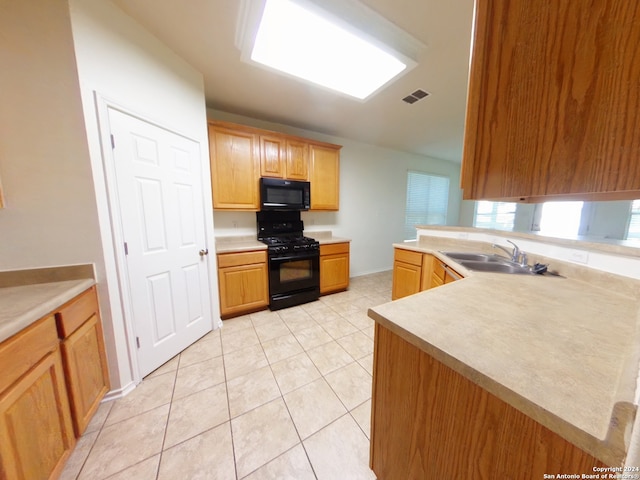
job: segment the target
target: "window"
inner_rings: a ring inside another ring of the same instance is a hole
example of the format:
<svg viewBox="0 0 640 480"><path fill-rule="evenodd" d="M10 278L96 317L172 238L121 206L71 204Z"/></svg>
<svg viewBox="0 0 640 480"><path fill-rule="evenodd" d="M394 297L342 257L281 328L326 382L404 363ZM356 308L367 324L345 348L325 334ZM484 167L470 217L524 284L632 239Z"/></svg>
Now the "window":
<svg viewBox="0 0 640 480"><path fill-rule="evenodd" d="M560 237L575 237L579 235L582 218L582 213L584 202L580 201L561 201L559 202L545 202L542 207L539 225L541 234L549 236Z"/></svg>
<svg viewBox="0 0 640 480"><path fill-rule="evenodd" d="M510 202L477 201L476 204L476 210L474 218L474 227L496 229L500 230L513 231L516 211L516 203Z"/></svg>
<svg viewBox="0 0 640 480"><path fill-rule="evenodd" d="M640 199L636 199L631 204L631 208L628 225L626 239L640 239Z"/></svg>
<svg viewBox="0 0 640 480"><path fill-rule="evenodd" d="M405 220L405 239L412 239L416 238L415 225L442 225L446 224L447 217L449 186L449 178L412 171L409 171L407 178L407 194Z"/></svg>

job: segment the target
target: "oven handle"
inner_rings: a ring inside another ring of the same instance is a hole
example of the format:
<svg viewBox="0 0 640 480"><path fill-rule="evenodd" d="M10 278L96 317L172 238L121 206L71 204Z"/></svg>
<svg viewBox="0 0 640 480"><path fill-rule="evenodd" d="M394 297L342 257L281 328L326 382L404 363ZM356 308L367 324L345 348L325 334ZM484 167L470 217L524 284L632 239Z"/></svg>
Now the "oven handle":
<svg viewBox="0 0 640 480"><path fill-rule="evenodd" d="M271 261L280 261L299 260L303 260L308 258L312 258L319 257L319 251L312 252L302 252L298 254L283 256L276 256L268 258Z"/></svg>

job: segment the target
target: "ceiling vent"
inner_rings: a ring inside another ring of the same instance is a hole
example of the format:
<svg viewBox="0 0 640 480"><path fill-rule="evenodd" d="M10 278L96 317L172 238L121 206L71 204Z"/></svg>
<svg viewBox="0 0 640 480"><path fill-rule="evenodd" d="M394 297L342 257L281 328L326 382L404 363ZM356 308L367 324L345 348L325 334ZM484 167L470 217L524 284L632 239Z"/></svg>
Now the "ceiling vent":
<svg viewBox="0 0 640 480"><path fill-rule="evenodd" d="M418 89L411 94L407 96L402 99L405 103L411 104L415 103L420 100L427 97L430 94L424 90Z"/></svg>

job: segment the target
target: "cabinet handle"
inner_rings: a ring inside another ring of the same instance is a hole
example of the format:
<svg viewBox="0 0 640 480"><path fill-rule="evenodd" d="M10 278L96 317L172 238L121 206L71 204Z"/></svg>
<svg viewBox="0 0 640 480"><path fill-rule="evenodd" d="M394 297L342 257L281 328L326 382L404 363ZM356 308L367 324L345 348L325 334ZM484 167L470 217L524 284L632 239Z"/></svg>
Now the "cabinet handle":
<svg viewBox="0 0 640 480"><path fill-rule="evenodd" d="M199 251L199 255L202 257L206 255L208 255L209 252L208 249L203 249Z"/></svg>

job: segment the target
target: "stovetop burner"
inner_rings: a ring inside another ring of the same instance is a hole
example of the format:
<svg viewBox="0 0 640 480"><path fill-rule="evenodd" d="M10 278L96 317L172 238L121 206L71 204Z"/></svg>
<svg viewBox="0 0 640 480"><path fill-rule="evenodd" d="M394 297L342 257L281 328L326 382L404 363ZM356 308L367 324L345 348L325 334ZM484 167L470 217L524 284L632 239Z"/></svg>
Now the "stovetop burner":
<svg viewBox="0 0 640 480"><path fill-rule="evenodd" d="M315 239L304 236L300 234L292 234L290 235L286 235L265 237L260 239L259 240L268 245L301 245L318 243Z"/></svg>

